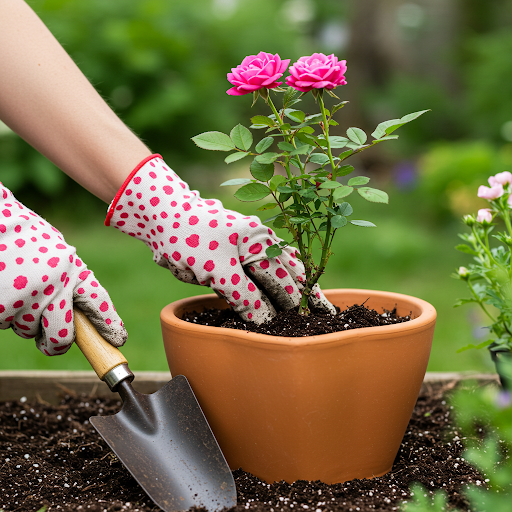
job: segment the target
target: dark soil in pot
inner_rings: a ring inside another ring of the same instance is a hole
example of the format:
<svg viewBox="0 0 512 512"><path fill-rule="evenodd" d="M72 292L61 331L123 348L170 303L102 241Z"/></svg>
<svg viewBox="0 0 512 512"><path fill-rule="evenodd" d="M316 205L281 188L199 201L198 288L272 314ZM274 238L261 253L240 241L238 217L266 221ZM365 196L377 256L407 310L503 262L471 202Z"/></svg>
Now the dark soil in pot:
<svg viewBox="0 0 512 512"><path fill-rule="evenodd" d="M381 313L367 307L363 304L359 305L355 304L342 311L337 307L337 315L317 311L313 311L307 316L298 314L298 307L292 310L279 312L273 320L262 325L258 325L242 320L231 308L225 309L206 309L199 312L195 311L185 313L182 319L192 323L217 327L223 327L277 336L292 337L312 336L353 329L395 324L411 320L411 315L403 316L397 316L396 308L391 311L385 310Z"/></svg>
<svg viewBox="0 0 512 512"><path fill-rule="evenodd" d="M49 511L151 511L158 510L97 433L87 419L93 415L109 415L119 411L120 401L73 395L66 395L59 406L21 401L0 403L0 509L7 511L36 511L46 504ZM234 471L238 494L238 505L230 510L236 512L247 510L266 512L296 511L313 512L340 511L398 511L400 502L409 498L409 485L414 482L419 481L431 492L443 488L448 494L451 504L468 511L467 502L462 493L469 482L485 485L482 476L471 466L461 458L463 444L453 423L451 407L446 403L446 392L455 387L453 383L443 386L429 386L426 393L419 397L400 449L391 472L375 479L353 480L342 484L328 485L318 482L297 481L292 484L277 482L270 485L241 470Z"/></svg>

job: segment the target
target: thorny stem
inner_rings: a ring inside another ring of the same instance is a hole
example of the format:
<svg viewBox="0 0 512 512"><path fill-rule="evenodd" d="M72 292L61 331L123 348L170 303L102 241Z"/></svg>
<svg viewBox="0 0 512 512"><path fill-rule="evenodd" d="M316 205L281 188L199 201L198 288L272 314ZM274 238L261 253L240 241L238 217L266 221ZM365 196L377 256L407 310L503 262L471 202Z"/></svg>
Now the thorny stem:
<svg viewBox="0 0 512 512"><path fill-rule="evenodd" d="M328 210L326 230L324 239L320 234L312 218L311 221L315 234L321 243L322 249L319 266L315 266L312 257L312 242L311 233L307 230L302 230L301 226L293 227L290 223L284 207L277 199L276 194L272 193L282 212L287 227L297 243L306 272L306 278L299 307L299 314L305 315L309 314L309 307L308 300L313 287L324 272L328 260L331 254L330 249L334 235L331 224L332 215ZM332 170L332 179L336 181L336 170L329 139L329 124L322 96L323 90L320 90L317 96L322 114L323 122L322 128L326 142L326 148ZM282 118L268 94L265 99L274 115L286 142L292 141L295 147L295 139L287 131L280 128L284 125ZM295 190L292 194L294 203L304 206L306 211L311 215L311 210ZM293 178L288 157L285 157L284 166L287 176L290 182ZM331 190L327 206L332 209L333 203L333 194ZM304 169L299 156L299 168L303 175ZM302 240L305 235L306 241Z"/></svg>

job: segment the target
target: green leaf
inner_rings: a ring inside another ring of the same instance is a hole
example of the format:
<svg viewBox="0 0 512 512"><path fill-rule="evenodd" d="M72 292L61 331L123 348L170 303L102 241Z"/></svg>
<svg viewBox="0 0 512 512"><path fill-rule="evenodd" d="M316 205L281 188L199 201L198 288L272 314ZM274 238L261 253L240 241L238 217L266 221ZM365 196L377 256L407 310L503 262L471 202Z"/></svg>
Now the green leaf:
<svg viewBox="0 0 512 512"><path fill-rule="evenodd" d="M316 164L320 165L324 165L328 162L329 162L329 156L322 153L315 153L310 156L309 161Z"/></svg>
<svg viewBox="0 0 512 512"><path fill-rule="evenodd" d="M356 144L360 145L358 146L364 145L367 139L367 135L364 131L360 129L355 127L352 127L347 130L347 135L350 140Z"/></svg>
<svg viewBox="0 0 512 512"><path fill-rule="evenodd" d="M285 194L290 194L294 192L294 189L288 186L278 186L277 189L278 192Z"/></svg>
<svg viewBox="0 0 512 512"><path fill-rule="evenodd" d="M430 110L424 110L405 115L400 119L395 119L383 122L378 125L373 133L371 134L374 139L380 139L387 135L391 134L394 131L405 124L417 118Z"/></svg>
<svg viewBox="0 0 512 512"><path fill-rule="evenodd" d="M351 205L347 202L344 202L339 205L338 206L337 210L339 215L348 216L349 216L353 213L353 209Z"/></svg>
<svg viewBox="0 0 512 512"><path fill-rule="evenodd" d="M312 200L316 199L317 195L314 189L302 189L298 192L301 197L307 200Z"/></svg>
<svg viewBox="0 0 512 512"><path fill-rule="evenodd" d="M279 142L277 147L283 151L287 151L288 152L292 151L296 149L294 145L293 147L293 144L286 142Z"/></svg>
<svg viewBox="0 0 512 512"><path fill-rule="evenodd" d="M292 151L290 151L289 155L292 156L302 154L307 154L314 148L310 145L308 144L304 144L300 146L299 146Z"/></svg>
<svg viewBox="0 0 512 512"><path fill-rule="evenodd" d="M296 224L302 224L310 221L311 220L310 217L302 216L295 216L289 218L289 221Z"/></svg>
<svg viewBox="0 0 512 512"><path fill-rule="evenodd" d="M257 115L251 118L251 122L256 125L274 126L276 124L275 120L272 119L266 116L261 115Z"/></svg>
<svg viewBox="0 0 512 512"><path fill-rule="evenodd" d="M368 227L376 227L376 225L371 222L362 220L351 220L350 223L357 226Z"/></svg>
<svg viewBox="0 0 512 512"><path fill-rule="evenodd" d="M348 139L344 137L338 136L330 136L329 139L331 149L337 149L345 147L348 141Z"/></svg>
<svg viewBox="0 0 512 512"><path fill-rule="evenodd" d="M305 113L299 110L287 109L284 110L284 115L294 122L301 123L303 122L305 117Z"/></svg>
<svg viewBox="0 0 512 512"><path fill-rule="evenodd" d="M228 164L239 160L243 158L249 154L248 152L244 152L240 151L240 152L233 153L227 156L224 161Z"/></svg>
<svg viewBox="0 0 512 512"><path fill-rule="evenodd" d="M273 152L268 152L256 156L255 159L256 160L260 163L265 164L269 164L275 161L281 154Z"/></svg>
<svg viewBox="0 0 512 512"><path fill-rule="evenodd" d="M308 134L301 131L296 136L299 140L305 144L312 145L310 146L316 147L317 143L317 139Z"/></svg>
<svg viewBox="0 0 512 512"><path fill-rule="evenodd" d="M232 179L222 183L220 186L229 186L240 185L244 185L248 183L252 183L253 182L249 179L243 178L238 178L236 179Z"/></svg>
<svg viewBox="0 0 512 512"><path fill-rule="evenodd" d="M278 256L282 254L282 249L278 244L274 244L274 245L267 247L266 252L267 257L272 258L278 257Z"/></svg>
<svg viewBox="0 0 512 512"><path fill-rule="evenodd" d="M290 86L290 87L287 88L283 98L283 103L285 106L289 104L289 103L294 97L298 92L297 90Z"/></svg>
<svg viewBox="0 0 512 512"><path fill-rule="evenodd" d="M357 143L353 142L348 142L345 146L353 150L357 150L363 148L369 147L369 145L361 145Z"/></svg>
<svg viewBox="0 0 512 512"><path fill-rule="evenodd" d="M327 182L323 182L319 187L321 189L334 189L343 186L342 184L336 181L325 181Z"/></svg>
<svg viewBox="0 0 512 512"><path fill-rule="evenodd" d="M236 191L234 195L239 200L247 202L256 201L262 199L271 193L271 190L266 185L259 183L252 183L245 185Z"/></svg>
<svg viewBox="0 0 512 512"><path fill-rule="evenodd" d="M353 151L350 149L340 154L339 155L340 160L343 160L347 158L352 155Z"/></svg>
<svg viewBox="0 0 512 512"><path fill-rule="evenodd" d="M244 151L248 151L252 145L253 141L253 137L249 129L242 125L238 124L231 130L230 135L231 139L237 148Z"/></svg>
<svg viewBox="0 0 512 512"><path fill-rule="evenodd" d="M274 173L274 163L267 164L263 164L254 159L250 166L250 172L254 178L260 181L269 181L273 177Z"/></svg>
<svg viewBox="0 0 512 512"><path fill-rule="evenodd" d="M481 349L487 347L492 344L495 341L491 339L480 343L476 345L472 344L471 343L457 350L456 352L459 353L463 352L469 349Z"/></svg>
<svg viewBox="0 0 512 512"><path fill-rule="evenodd" d="M257 211L263 211L273 209L276 207L277 207L277 203L266 203L257 209Z"/></svg>
<svg viewBox="0 0 512 512"><path fill-rule="evenodd" d="M341 185L343 186L336 188L334 192L333 193L333 197L334 201L338 202L338 200L349 195L353 192L354 188L345 185Z"/></svg>
<svg viewBox="0 0 512 512"><path fill-rule="evenodd" d="M376 140L378 140L378 141L395 140L399 138L399 136L397 135L389 135L382 137Z"/></svg>
<svg viewBox="0 0 512 512"><path fill-rule="evenodd" d="M196 145L204 149L210 150L223 151L230 151L235 149L235 145L229 136L221 132L215 131L205 132L194 137L192 139Z"/></svg>
<svg viewBox="0 0 512 512"><path fill-rule="evenodd" d="M342 108L347 104L350 103L347 101L342 101L342 102L337 104L332 107L331 113L332 115L336 112Z"/></svg>
<svg viewBox="0 0 512 512"><path fill-rule="evenodd" d="M456 246L455 249L461 252L477 256L479 254L468 246L464 244L460 244Z"/></svg>
<svg viewBox="0 0 512 512"><path fill-rule="evenodd" d="M337 229L345 226L348 222L346 217L340 215L336 215L331 218L331 224L333 228Z"/></svg>
<svg viewBox="0 0 512 512"><path fill-rule="evenodd" d="M337 176L345 176L353 172L354 171L354 167L350 165L344 165L340 167L339 167L336 172Z"/></svg>
<svg viewBox="0 0 512 512"><path fill-rule="evenodd" d="M273 226L275 230L278 230L284 228L286 224L284 217L282 215L276 219L273 223Z"/></svg>
<svg viewBox="0 0 512 512"><path fill-rule="evenodd" d="M323 121L323 117L322 114L316 114L308 116L303 120L305 121L296 127L297 128L301 128L304 126L308 126L312 124L317 124Z"/></svg>
<svg viewBox="0 0 512 512"><path fill-rule="evenodd" d="M357 189L358 193L365 199L371 202L384 203L388 204L389 200L388 194L386 192L368 187L362 187Z"/></svg>
<svg viewBox="0 0 512 512"><path fill-rule="evenodd" d="M277 175L272 177L269 183L270 189L275 192L277 188L281 183L286 182L286 178L281 175Z"/></svg>
<svg viewBox="0 0 512 512"><path fill-rule="evenodd" d="M268 136L259 141L257 145L255 147L255 151L258 153L262 153L266 151L272 144L274 141L273 137Z"/></svg>
<svg viewBox="0 0 512 512"><path fill-rule="evenodd" d="M370 180L370 178L362 176L352 177L348 182L349 187L350 186L354 186L367 184Z"/></svg>
<svg viewBox="0 0 512 512"><path fill-rule="evenodd" d="M329 136L329 142L331 149L339 149L345 147L349 141L347 138L339 136ZM324 136L320 134L317 139L318 144L323 147L327 147L327 142Z"/></svg>

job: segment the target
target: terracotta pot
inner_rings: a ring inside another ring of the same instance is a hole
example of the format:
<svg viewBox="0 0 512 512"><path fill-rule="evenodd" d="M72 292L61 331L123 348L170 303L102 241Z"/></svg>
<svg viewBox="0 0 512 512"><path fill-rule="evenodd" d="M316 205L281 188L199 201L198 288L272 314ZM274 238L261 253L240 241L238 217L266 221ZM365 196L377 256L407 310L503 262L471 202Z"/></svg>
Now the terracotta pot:
<svg viewBox="0 0 512 512"><path fill-rule="evenodd" d="M380 476L390 471L419 393L429 358L436 317L435 308L423 300L401 294L355 289L337 289L325 292L330 301L342 309L367 300L366 305L377 310L397 308L399 316L412 313L414 319L402 324L353 330L317 336L296 338L261 335L243 331L192 324L180 319L185 311L200 311L204 308L224 308L227 304L215 295L204 295L174 302L163 309L161 315L165 350L172 375L184 374L189 381L231 468L241 468L266 481L320 480L329 484L353 479Z"/></svg>

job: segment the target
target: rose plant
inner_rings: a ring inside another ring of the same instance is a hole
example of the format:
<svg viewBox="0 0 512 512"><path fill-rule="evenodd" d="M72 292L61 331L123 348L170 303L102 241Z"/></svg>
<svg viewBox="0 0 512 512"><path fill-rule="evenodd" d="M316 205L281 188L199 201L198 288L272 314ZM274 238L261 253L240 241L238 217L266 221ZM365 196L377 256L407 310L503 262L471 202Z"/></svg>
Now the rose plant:
<svg viewBox="0 0 512 512"><path fill-rule="evenodd" d="M281 79L290 63L289 59L281 60L278 54L261 53L247 57L226 76L233 87L226 92L234 97L253 93L253 107L260 96L270 109L269 115L252 116L250 129L239 124L232 129L229 135L218 131L209 131L193 137L193 141L203 149L231 152L224 160L228 164L249 156L253 157L250 166L252 178L232 179L221 185L241 185L234 196L243 201L259 201L270 195L274 201L260 206L259 211L277 209L278 213L264 221L277 229L286 228L290 237L265 249L268 257L279 257L284 247L298 246L298 257L304 265L305 272L299 314L308 314L308 300L313 287L321 276L332 253L331 248L335 232L349 224L372 228L373 223L362 220L349 220L354 208L345 199L355 191L366 200L378 203L388 203L388 196L385 192L366 186L371 179L364 176L351 177L345 184L341 179L353 172L354 167L345 163L347 159L381 142L398 138L394 131L428 111L421 111L380 123L371 135L373 140L369 141L366 133L360 128L350 127L346 130L346 136L332 135L330 129L339 125L333 115L349 102L338 99L333 90L345 83L346 61L319 53L300 58L289 69L285 88ZM312 93L319 107L319 113L308 114L294 107L308 91ZM283 94L282 107L278 110L271 97L271 93ZM324 92L339 101L328 110L324 102ZM253 149L253 135L251 129L265 132ZM313 246L318 241L320 249L319 259L313 256ZM275 163L284 168L284 174L276 173Z"/></svg>

